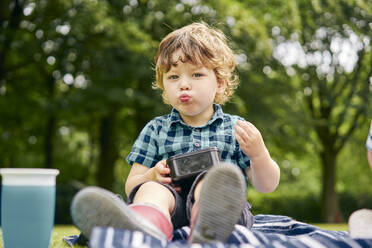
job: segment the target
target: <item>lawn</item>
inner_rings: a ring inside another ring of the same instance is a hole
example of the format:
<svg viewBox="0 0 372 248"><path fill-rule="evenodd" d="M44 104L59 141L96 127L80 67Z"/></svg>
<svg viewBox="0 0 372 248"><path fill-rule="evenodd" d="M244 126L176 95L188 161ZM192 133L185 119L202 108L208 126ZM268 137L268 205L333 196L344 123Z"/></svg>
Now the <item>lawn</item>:
<svg viewBox="0 0 372 248"><path fill-rule="evenodd" d="M78 229L75 227L71 225L59 225L55 226L52 237L52 241L50 247L51 248L68 248L69 246L63 241L63 237L68 236L75 235L80 233ZM0 233L0 235L1 239L2 240L2 233ZM2 248L2 243L3 242L1 241L0 246ZM74 246L74 248L76 247L76 248L80 246ZM83 247L85 246L81 246L79 247Z"/></svg>
<svg viewBox="0 0 372 248"><path fill-rule="evenodd" d="M320 223L316 223L314 224L313 222L313 225L317 226L322 229L328 230L339 231L346 231L348 230L348 226L347 223L340 224L336 224Z"/></svg>
<svg viewBox="0 0 372 248"><path fill-rule="evenodd" d="M76 235L80 233L78 229L74 226L70 225L59 225L55 226L53 233L51 245L50 247L53 248L63 248L70 247L63 241L63 237L74 235ZM85 247L83 246L73 246L76 247Z"/></svg>
<svg viewBox="0 0 372 248"><path fill-rule="evenodd" d="M63 241L63 237L68 236L79 234L79 230L75 227L71 225L56 225L54 229L52 239L51 248L68 248L69 246ZM347 231L348 229L347 224L321 224L315 223L317 224L313 224L323 229L328 230L343 231ZM85 247L83 246L74 246L77 247ZM2 247L2 244L0 244L0 247Z"/></svg>

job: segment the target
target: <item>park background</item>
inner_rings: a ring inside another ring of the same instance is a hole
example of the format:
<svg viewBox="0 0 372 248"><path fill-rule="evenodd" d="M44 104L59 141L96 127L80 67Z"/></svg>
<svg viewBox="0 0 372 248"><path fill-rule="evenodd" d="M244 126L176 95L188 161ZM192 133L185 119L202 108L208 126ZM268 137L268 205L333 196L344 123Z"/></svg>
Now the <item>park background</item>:
<svg viewBox="0 0 372 248"><path fill-rule="evenodd" d="M371 102L372 80L372 1L355 0L216 0L212 1L190 0L59 0L51 1L3 0L0 4L0 167L23 167L56 168L61 171L57 179L56 224L71 224L69 209L72 197L80 189L88 185L98 185L124 196L124 183L130 168L125 159L136 137L147 122L156 116L170 112L170 107L162 103L160 92L152 89L151 85L155 78L153 58L159 41L172 30L195 21L203 21L221 29L229 38L229 43L235 52L240 85L233 99L223 107L225 112L242 116L258 127L272 156L281 167L281 183L274 193L263 194L250 187L246 198L253 204L253 214L282 214L307 222L345 222L352 211L361 208L372 208L372 174L367 162L365 144L372 114Z"/></svg>

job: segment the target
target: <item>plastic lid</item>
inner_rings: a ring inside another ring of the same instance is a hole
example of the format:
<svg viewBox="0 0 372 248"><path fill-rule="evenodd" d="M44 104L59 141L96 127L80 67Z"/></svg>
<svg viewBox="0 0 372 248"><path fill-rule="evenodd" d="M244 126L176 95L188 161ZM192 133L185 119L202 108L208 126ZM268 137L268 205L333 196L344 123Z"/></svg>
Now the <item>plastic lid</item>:
<svg viewBox="0 0 372 248"><path fill-rule="evenodd" d="M2 184L5 185L13 185L13 186L17 185L22 186L26 185L49 186L54 186L56 177L59 173L59 170L55 169L31 168L4 168L0 169L0 173L2 176Z"/></svg>

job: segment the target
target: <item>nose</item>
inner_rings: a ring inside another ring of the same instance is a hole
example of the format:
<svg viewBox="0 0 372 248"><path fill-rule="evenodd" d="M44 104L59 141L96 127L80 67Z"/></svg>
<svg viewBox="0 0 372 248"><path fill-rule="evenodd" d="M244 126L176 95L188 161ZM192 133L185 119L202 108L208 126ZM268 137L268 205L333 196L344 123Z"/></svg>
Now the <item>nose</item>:
<svg viewBox="0 0 372 248"><path fill-rule="evenodd" d="M190 90L191 88L191 86L188 79L186 78L182 78L180 81L180 82L179 86L180 90Z"/></svg>

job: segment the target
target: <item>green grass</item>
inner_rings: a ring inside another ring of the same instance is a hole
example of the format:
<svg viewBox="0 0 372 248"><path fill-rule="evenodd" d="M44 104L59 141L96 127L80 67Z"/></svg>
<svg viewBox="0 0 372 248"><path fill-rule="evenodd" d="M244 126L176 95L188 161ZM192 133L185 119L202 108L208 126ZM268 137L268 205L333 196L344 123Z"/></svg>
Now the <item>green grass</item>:
<svg viewBox="0 0 372 248"><path fill-rule="evenodd" d="M76 235L80 233L78 229L74 226L70 225L56 225L54 229L52 237L51 248L66 248L70 247L63 241L63 238L67 236ZM326 230L343 231L347 231L348 227L346 223L338 224L317 223L313 223L313 225L318 226L318 227ZM79 247L82 248L87 246L73 246L77 248ZM2 248L2 244L0 244L0 247Z"/></svg>
<svg viewBox="0 0 372 248"><path fill-rule="evenodd" d="M66 248L70 247L63 241L63 238L67 236L76 235L80 233L80 232L75 226L71 225L56 225L53 231L52 239L50 247L53 248ZM83 246L73 246L76 247L85 247Z"/></svg>
<svg viewBox="0 0 372 248"><path fill-rule="evenodd" d="M76 235L80 233L78 229L74 226L70 225L58 225L56 226L55 226L53 231L51 243L50 248L69 248L69 247L63 240L63 238L67 236ZM83 247L87 247L85 246L74 246L74 248ZM0 236L1 240L2 240L2 233L1 231ZM1 241L0 246L2 248L2 241Z"/></svg>
<svg viewBox="0 0 372 248"><path fill-rule="evenodd" d="M348 224L346 223L335 224L323 223L313 223L313 225L318 226L318 227L326 230L341 231L348 231Z"/></svg>

